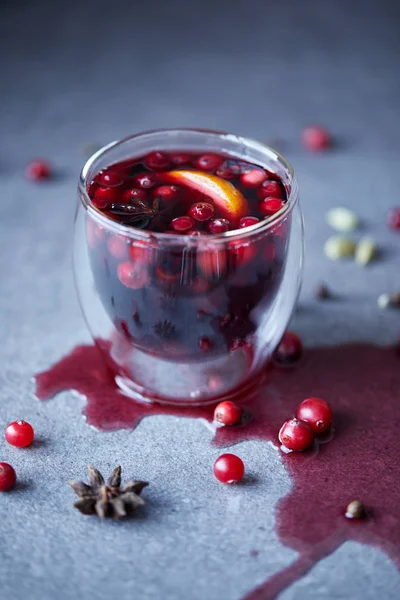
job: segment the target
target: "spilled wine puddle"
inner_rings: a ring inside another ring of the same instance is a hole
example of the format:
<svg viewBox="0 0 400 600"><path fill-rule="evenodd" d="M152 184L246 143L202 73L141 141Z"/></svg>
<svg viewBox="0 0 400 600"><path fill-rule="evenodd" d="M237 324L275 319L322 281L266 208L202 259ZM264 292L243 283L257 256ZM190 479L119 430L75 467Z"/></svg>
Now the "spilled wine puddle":
<svg viewBox="0 0 400 600"><path fill-rule="evenodd" d="M309 395L324 397L331 405L334 415L335 438L331 443L321 444L318 455L312 458L308 452L281 456L292 481L292 490L277 504L277 532L282 543L300 553L296 561L272 577L247 596L245 600L271 600L286 588L304 575L322 558L326 557L348 539L378 547L387 553L396 564L400 565L400 520L398 508L400 493L400 438L397 425L400 419L400 354L393 348L359 344L309 349L303 362L294 370L269 370L265 383L243 400L242 405L253 417L246 425L217 429L213 444L226 446L250 439L263 439L278 444L277 434L282 423L293 414L299 402ZM84 414L89 424L103 430L132 429L146 416L164 414L212 420L212 407L179 408L168 406L135 403L117 391L112 375L95 346L84 345L78 347L48 370L36 376L37 396L43 400L48 400L61 391L74 390L87 397ZM344 519L343 512L348 503L359 498L370 511L368 519L360 521Z"/></svg>

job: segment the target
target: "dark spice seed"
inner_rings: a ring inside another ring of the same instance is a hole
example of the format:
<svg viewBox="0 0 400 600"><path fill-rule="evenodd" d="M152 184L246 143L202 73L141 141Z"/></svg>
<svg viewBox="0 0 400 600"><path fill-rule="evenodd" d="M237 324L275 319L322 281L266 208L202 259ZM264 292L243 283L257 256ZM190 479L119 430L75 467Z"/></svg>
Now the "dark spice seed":
<svg viewBox="0 0 400 600"><path fill-rule="evenodd" d="M332 297L332 295L328 287L324 284L320 284L315 288L314 293L316 298L319 299L323 300L328 299Z"/></svg>
<svg viewBox="0 0 400 600"><path fill-rule="evenodd" d="M391 294L390 295L390 305L394 307L400 307L400 292L395 292Z"/></svg>
<svg viewBox="0 0 400 600"><path fill-rule="evenodd" d="M363 504L359 500L355 500L351 502L350 502L346 509L346 513L345 514L346 518L353 519L361 519L365 518L366 514L365 508Z"/></svg>

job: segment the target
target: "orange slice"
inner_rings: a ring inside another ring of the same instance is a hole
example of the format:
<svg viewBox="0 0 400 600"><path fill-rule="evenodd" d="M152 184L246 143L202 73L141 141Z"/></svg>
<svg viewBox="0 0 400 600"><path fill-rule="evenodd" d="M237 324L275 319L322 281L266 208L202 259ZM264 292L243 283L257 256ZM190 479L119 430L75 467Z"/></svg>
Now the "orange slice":
<svg viewBox="0 0 400 600"><path fill-rule="evenodd" d="M229 182L215 175L194 170L174 170L165 174L165 178L169 181L176 184L185 185L209 197L219 209L222 215L227 218L233 223L248 213L248 208L246 200L239 190Z"/></svg>

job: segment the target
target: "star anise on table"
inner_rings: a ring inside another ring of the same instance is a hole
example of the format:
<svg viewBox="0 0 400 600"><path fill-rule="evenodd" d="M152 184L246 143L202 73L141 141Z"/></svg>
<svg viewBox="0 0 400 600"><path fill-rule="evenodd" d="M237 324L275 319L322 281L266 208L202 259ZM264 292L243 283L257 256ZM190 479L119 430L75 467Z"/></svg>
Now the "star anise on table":
<svg viewBox="0 0 400 600"><path fill-rule="evenodd" d="M145 504L145 501L141 498L139 494L148 483L144 481L129 481L121 487L121 466L115 468L106 484L104 479L100 472L92 466L88 465L89 479L89 484L77 481L70 481L68 482L80 499L73 505L83 514L88 515L95 514L102 519L108 518L119 519L132 515L136 508Z"/></svg>

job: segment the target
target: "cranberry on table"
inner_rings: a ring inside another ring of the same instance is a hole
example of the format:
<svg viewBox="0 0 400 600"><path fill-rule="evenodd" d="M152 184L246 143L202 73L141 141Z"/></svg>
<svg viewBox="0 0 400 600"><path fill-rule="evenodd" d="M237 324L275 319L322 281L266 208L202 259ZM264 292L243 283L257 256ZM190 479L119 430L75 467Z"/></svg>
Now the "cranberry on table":
<svg viewBox="0 0 400 600"><path fill-rule="evenodd" d="M278 438L282 445L288 449L294 451L303 451L309 448L313 443L314 435L310 426L306 423L297 419L290 419L284 423L279 432Z"/></svg>
<svg viewBox="0 0 400 600"><path fill-rule="evenodd" d="M171 221L171 225L172 229L178 233L185 233L191 230L194 226L194 222L192 218L188 216L182 216L176 218Z"/></svg>
<svg viewBox="0 0 400 600"><path fill-rule="evenodd" d="M299 336L293 332L288 331L284 335L279 345L274 354L274 359L276 363L284 365L290 365L295 363L301 358L303 351L303 346L301 340Z"/></svg>
<svg viewBox="0 0 400 600"><path fill-rule="evenodd" d="M326 150L332 146L332 137L328 130L320 126L308 126L303 130L301 138L304 147L308 150L312 152L318 152Z"/></svg>
<svg viewBox="0 0 400 600"><path fill-rule="evenodd" d="M249 227L258 223L260 219L254 216L248 216L246 217L242 217L239 222L239 228L242 228Z"/></svg>
<svg viewBox="0 0 400 600"><path fill-rule="evenodd" d="M323 433L328 430L332 422L332 410L328 403L323 399L316 397L311 397L304 400L299 406L296 413L296 418L307 423L315 433Z"/></svg>
<svg viewBox="0 0 400 600"><path fill-rule="evenodd" d="M16 480L16 472L12 466L5 462L0 462L0 491L6 491L10 490L15 486Z"/></svg>
<svg viewBox="0 0 400 600"><path fill-rule="evenodd" d="M208 231L211 233L215 234L219 234L227 232L229 229L230 224L228 220L229 219L222 218L218 218L209 222L208 227Z"/></svg>
<svg viewBox="0 0 400 600"><path fill-rule="evenodd" d="M231 401L223 401L216 406L214 413L214 420L219 423L225 426L231 426L239 423L241 419L242 412L239 406L235 402Z"/></svg>
<svg viewBox="0 0 400 600"><path fill-rule="evenodd" d="M259 205L259 209L261 213L266 216L270 216L276 213L281 210L284 205L283 199L275 198L271 198L267 197L262 200Z"/></svg>
<svg viewBox="0 0 400 600"><path fill-rule="evenodd" d="M206 221L210 219L214 216L215 212L214 206L210 203L202 202L194 204L190 207L189 212L190 217L196 220L201 222Z"/></svg>
<svg viewBox="0 0 400 600"><path fill-rule="evenodd" d="M214 171L219 168L223 161L221 157L215 154L205 154L200 156L193 162L193 166L197 169L203 170L209 172Z"/></svg>
<svg viewBox="0 0 400 600"><path fill-rule="evenodd" d="M394 207L389 210L387 220L388 218L388 223L389 227L395 230L400 231L400 206L398 207Z"/></svg>
<svg viewBox="0 0 400 600"><path fill-rule="evenodd" d="M14 446L19 447L27 447L33 442L34 438L34 431L31 425L27 422L23 420L19 420L10 423L5 430L5 438L8 443Z"/></svg>
<svg viewBox="0 0 400 600"><path fill-rule="evenodd" d="M52 171L50 164L46 161L42 160L34 160L27 165L25 170L25 174L27 178L33 181L39 181L48 179L51 177Z"/></svg>
<svg viewBox="0 0 400 600"><path fill-rule="evenodd" d="M140 173L134 176L133 179L134 187L138 187L141 189L148 189L154 186L158 181L158 176L154 173L149 172L147 173Z"/></svg>
<svg viewBox="0 0 400 600"><path fill-rule="evenodd" d="M275 180L267 179L262 184L258 189L257 193L260 199L265 199L263 198L269 197L282 198L283 192L279 182Z"/></svg>
<svg viewBox="0 0 400 600"><path fill-rule="evenodd" d="M243 478L245 470L243 461L237 456L233 454L226 453L217 458L214 464L214 475L220 482L228 484L238 483Z"/></svg>
<svg viewBox="0 0 400 600"><path fill-rule="evenodd" d="M169 168L170 164L170 159L168 155L164 153L159 151L155 151L147 155L144 161L145 166L150 169L155 170L165 170Z"/></svg>
<svg viewBox="0 0 400 600"><path fill-rule="evenodd" d="M265 171L261 169L253 169L248 171L241 174L240 177L240 181L245 187L253 188L257 187L263 183L267 179L267 175Z"/></svg>

